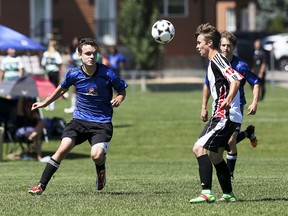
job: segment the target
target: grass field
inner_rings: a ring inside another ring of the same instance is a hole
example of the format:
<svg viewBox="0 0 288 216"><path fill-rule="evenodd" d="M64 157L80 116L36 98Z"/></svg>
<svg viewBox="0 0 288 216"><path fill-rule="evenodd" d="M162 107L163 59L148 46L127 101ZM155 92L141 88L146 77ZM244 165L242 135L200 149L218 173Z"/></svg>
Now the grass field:
<svg viewBox="0 0 288 216"><path fill-rule="evenodd" d="M199 195L200 189L197 163L191 149L204 125L200 120L201 93L196 86L191 90L179 91L161 91L157 89L153 92L141 93L137 90L132 92L130 87L126 101L114 113L114 135L107 158L107 183L105 189L100 193L95 190L95 168L89 156L90 148L88 143L84 143L73 150L67 159L63 161L59 169L47 187L46 191L39 197L30 196L27 192L28 188L37 184L45 164L34 161L5 161L0 163L1 178L0 195L0 215L121 215L214 215L231 215L235 216L266 215L287 215L288 191L287 187L288 175L287 171L288 163L287 157L288 89L276 87L272 88L267 85L267 98L259 104L257 116L245 116L243 124L244 129L250 124L256 125L256 134L259 139L259 144L256 148L252 148L247 139L238 145L238 158L233 185L235 193L240 200L236 203L219 203L190 205L189 200ZM68 120L71 116L62 112L63 108L69 106L70 101L61 100L56 103L57 109L54 113L44 111L45 116L62 116ZM44 154L52 155L59 144L59 140L51 140L43 145ZM219 199L222 194L214 172L213 181L213 194ZM247 89L248 102L251 97L251 90Z"/></svg>

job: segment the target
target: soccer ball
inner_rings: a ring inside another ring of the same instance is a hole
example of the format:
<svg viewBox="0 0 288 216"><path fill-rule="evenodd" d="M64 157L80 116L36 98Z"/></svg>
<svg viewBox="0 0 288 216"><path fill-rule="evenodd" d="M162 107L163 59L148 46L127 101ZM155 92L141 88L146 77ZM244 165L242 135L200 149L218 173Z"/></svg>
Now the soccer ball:
<svg viewBox="0 0 288 216"><path fill-rule="evenodd" d="M163 20L159 20L153 24L151 32L152 36L155 40L157 42L162 44L166 44L170 42L173 38L175 35L175 29L173 25L170 21L161 19Z"/></svg>

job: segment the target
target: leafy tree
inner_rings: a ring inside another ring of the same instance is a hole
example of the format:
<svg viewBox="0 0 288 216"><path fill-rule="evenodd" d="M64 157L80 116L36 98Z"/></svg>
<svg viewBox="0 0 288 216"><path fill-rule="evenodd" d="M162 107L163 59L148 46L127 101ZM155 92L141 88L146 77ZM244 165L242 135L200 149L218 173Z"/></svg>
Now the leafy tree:
<svg viewBox="0 0 288 216"><path fill-rule="evenodd" d="M265 29L274 32L288 32L287 25L287 21L288 4L288 0L257 0L258 4L260 7L260 12L258 16L257 17L257 26L261 29Z"/></svg>
<svg viewBox="0 0 288 216"><path fill-rule="evenodd" d="M287 24L287 20L281 15L276 16L270 23L269 22L268 29L269 31L279 33L284 32L288 32Z"/></svg>
<svg viewBox="0 0 288 216"><path fill-rule="evenodd" d="M123 44L130 50L134 57L137 65L137 69L147 70L155 68L158 62L159 57L161 50L161 46L155 43L155 42L151 35L151 28L153 24L158 18L159 14L157 4L158 1L136 0L123 0L120 10L118 19L119 33L120 39Z"/></svg>

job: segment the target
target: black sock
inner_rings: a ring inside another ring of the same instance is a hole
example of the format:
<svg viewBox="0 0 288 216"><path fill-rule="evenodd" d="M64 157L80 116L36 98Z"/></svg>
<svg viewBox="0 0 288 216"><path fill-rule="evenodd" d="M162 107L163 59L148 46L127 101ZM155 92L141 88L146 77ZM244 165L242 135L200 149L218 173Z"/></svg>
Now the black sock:
<svg viewBox="0 0 288 216"><path fill-rule="evenodd" d="M247 137L247 132L245 131L240 131L242 132L238 133L236 140L236 144L237 144L243 140Z"/></svg>
<svg viewBox="0 0 288 216"><path fill-rule="evenodd" d="M220 186L221 186L223 193L228 194L232 192L232 186L230 177L230 173L227 165L224 160L223 161L216 165L214 165L216 170L216 172Z"/></svg>
<svg viewBox="0 0 288 216"><path fill-rule="evenodd" d="M227 165L230 171L230 176L234 176L233 175L235 168L237 157L237 153L233 154L229 154L229 152L226 157L227 161Z"/></svg>
<svg viewBox="0 0 288 216"><path fill-rule="evenodd" d="M39 182L39 184L44 191L46 187L54 173L56 172L60 165L60 163L56 162L52 157L47 163L45 168L42 174L41 178Z"/></svg>
<svg viewBox="0 0 288 216"><path fill-rule="evenodd" d="M99 165L98 166L95 162L96 170L97 174L101 172L99 171L105 170L105 167L106 157L104 154L104 157L103 162Z"/></svg>
<svg viewBox="0 0 288 216"><path fill-rule="evenodd" d="M207 155L203 155L197 158L199 169L199 173L201 184L203 190L208 189L210 189L211 191L212 185L212 168L213 170L212 164L208 155L206 154Z"/></svg>

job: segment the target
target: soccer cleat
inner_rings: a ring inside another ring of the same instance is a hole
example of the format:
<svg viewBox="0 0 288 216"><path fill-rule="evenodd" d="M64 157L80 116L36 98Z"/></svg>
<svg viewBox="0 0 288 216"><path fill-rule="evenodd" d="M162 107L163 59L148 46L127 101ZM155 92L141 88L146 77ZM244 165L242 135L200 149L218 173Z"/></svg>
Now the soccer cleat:
<svg viewBox="0 0 288 216"><path fill-rule="evenodd" d="M203 190L202 193L196 198L192 199L189 201L191 204L196 203L204 203L202 202L210 203L214 202L216 200L212 193L211 194L211 190L209 193L203 193Z"/></svg>
<svg viewBox="0 0 288 216"><path fill-rule="evenodd" d="M228 194L223 194L223 196L217 201L222 202L234 202L238 201L238 200L232 192Z"/></svg>
<svg viewBox="0 0 288 216"><path fill-rule="evenodd" d="M99 191L103 189L106 183L106 172L104 168L103 170L101 170L98 174L97 172L96 185L97 190L99 190Z"/></svg>
<svg viewBox="0 0 288 216"><path fill-rule="evenodd" d="M246 130L247 134L247 138L251 139L250 140L250 142L252 146L253 147L255 148L257 146L258 142L257 138L254 133L255 133L255 126L251 125L249 125Z"/></svg>
<svg viewBox="0 0 288 216"><path fill-rule="evenodd" d="M38 185L34 187L30 189L29 189L28 193L32 195L41 195L42 194L44 190L42 189L40 185Z"/></svg>

